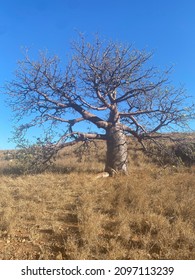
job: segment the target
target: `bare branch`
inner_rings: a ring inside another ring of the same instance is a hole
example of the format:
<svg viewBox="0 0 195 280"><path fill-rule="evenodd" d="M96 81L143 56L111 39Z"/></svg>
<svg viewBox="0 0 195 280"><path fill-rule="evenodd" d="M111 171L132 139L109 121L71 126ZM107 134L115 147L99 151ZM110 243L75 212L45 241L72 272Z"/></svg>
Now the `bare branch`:
<svg viewBox="0 0 195 280"><path fill-rule="evenodd" d="M55 115L45 114L43 117L48 119L57 121L62 122L69 123L67 124L73 125L77 123L86 120L83 118L79 118L67 120L56 116Z"/></svg>
<svg viewBox="0 0 195 280"><path fill-rule="evenodd" d="M163 113L165 112L158 109L154 110L145 110L133 112L127 113L122 113L124 112L119 113L119 114L121 118L125 118L134 116L138 115L147 114L158 112Z"/></svg>

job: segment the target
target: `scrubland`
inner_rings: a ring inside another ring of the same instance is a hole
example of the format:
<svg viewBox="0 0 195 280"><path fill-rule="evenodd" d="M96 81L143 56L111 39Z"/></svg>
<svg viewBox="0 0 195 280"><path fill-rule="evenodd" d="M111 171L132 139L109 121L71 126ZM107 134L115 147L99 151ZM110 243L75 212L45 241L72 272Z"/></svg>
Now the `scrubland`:
<svg viewBox="0 0 195 280"><path fill-rule="evenodd" d="M11 161L3 159L3 152L1 153L0 168L0 259L68 259L72 260L81 259L109 259L113 260L124 259L195 259L195 166L187 167L181 164L177 165L159 165L141 151L136 144L130 141L129 150L129 174L125 176L110 177L97 179L96 174L104 170L105 148L103 143L99 143L97 149L92 146L88 153L76 158L73 148L63 151L58 155L55 165L51 169L39 174L17 174L17 168L15 160Z"/></svg>

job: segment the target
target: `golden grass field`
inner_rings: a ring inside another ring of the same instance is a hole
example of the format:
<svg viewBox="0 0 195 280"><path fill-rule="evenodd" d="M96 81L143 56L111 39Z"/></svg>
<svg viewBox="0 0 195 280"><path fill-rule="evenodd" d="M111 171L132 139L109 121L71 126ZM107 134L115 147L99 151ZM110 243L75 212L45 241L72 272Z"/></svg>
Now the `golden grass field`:
<svg viewBox="0 0 195 280"><path fill-rule="evenodd" d="M100 142L97 155L92 151L78 160L70 149L69 154L64 151L57 157L55 169L34 175L18 175L13 173L15 162L6 160L1 157L0 166L0 259L37 259L64 259L83 260L92 259L96 260L109 259L113 260L126 259L148 260L153 259L195 259L195 167L175 166L170 165L160 166L154 163L139 150L135 143L131 143L129 153L129 175L97 179L96 174L103 171L104 166L105 150L104 145Z"/></svg>

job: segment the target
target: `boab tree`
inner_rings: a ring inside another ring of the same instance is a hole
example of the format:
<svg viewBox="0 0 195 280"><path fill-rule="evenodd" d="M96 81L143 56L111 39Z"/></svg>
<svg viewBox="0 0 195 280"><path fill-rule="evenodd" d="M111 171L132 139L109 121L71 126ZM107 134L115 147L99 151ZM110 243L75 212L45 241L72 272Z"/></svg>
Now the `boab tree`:
<svg viewBox="0 0 195 280"><path fill-rule="evenodd" d="M46 124L47 130L51 131L59 125L62 132L55 141L45 142L45 160L49 159L58 151L66 146L75 144L81 141L99 140L105 140L107 144L105 170L111 174L117 172L127 173L127 148L126 135L132 135L143 145L144 139L153 139L159 137L159 131L163 128L172 125L182 126L186 124L190 115L189 107L182 107L185 100L183 88L175 89L169 82L169 71L160 72L149 63L152 55L129 46L124 45L113 42L104 42L97 38L90 44L81 36L80 40L72 45L73 54L64 68L58 56L50 57L42 53L37 61L30 60L27 52L24 58L19 64L15 79L6 85L6 91L11 97L10 102L18 120L22 120L28 115L27 123L18 126L16 138L23 137L26 131L32 127ZM80 125L85 122L92 123L97 129L93 132L88 131L82 132L86 126Z"/></svg>

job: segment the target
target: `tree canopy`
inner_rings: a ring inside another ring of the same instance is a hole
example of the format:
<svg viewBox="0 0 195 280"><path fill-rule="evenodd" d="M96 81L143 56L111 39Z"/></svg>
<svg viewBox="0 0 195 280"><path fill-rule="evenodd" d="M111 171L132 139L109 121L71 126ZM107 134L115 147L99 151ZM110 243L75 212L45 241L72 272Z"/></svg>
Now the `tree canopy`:
<svg viewBox="0 0 195 280"><path fill-rule="evenodd" d="M121 163L113 164L120 160L114 157L118 153L120 158L127 151L117 148L124 141L126 135L132 135L144 146L144 140L151 139L156 139L161 136L160 132L178 127L185 128L192 117L192 107L187 104L185 91L182 87L176 88L170 83L170 75L171 69L160 71L151 64L152 53L137 50L132 46L109 41L105 42L97 37L92 43L86 41L81 35L79 41L72 43L72 52L68 62L64 65L58 56L49 56L42 51L37 61L32 60L27 51L23 60L18 62L18 68L15 75L15 79L6 84L5 91L10 97L10 104L15 114L16 120L21 122L28 115L27 122L19 125L16 130L15 138L21 141L25 137L26 131L35 126L46 126L44 142L45 147L49 147L47 157L49 158L60 149L68 145L72 145L80 141L101 140L107 141L107 164L113 169L122 170ZM93 132L89 131L83 132L83 123L92 123L97 128ZM60 125L59 137L52 139L47 136ZM126 164L127 157L121 161ZM82 125L82 131L78 128Z"/></svg>

